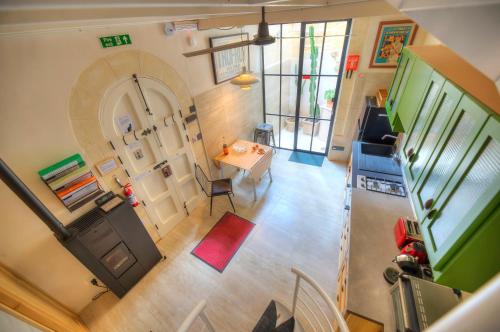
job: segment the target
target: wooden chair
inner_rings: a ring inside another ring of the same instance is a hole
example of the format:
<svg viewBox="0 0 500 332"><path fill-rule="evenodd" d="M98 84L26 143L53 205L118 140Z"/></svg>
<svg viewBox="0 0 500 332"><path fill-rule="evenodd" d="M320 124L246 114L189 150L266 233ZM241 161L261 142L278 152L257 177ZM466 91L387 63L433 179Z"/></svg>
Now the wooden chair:
<svg viewBox="0 0 500 332"><path fill-rule="evenodd" d="M198 164L195 164L195 176L197 181L200 185L203 191L210 199L210 217L212 213L213 197L218 196L227 195L234 212L236 212L235 208L230 195L234 195L232 188L232 178L227 178L215 180L209 180L208 178L202 169Z"/></svg>

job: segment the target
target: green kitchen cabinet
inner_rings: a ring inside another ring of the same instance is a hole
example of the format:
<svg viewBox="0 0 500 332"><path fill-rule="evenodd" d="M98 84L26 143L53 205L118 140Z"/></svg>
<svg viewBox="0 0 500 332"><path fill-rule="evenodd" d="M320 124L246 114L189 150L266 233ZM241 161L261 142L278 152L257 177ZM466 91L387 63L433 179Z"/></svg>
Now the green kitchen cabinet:
<svg viewBox="0 0 500 332"><path fill-rule="evenodd" d="M426 214L440 194L481 130L489 115L485 109L468 96L462 96L462 92L451 83L446 82L438 98L433 116L433 120L427 135L421 140L422 144L415 158L405 164L404 170L408 185L412 190L412 199L418 220L423 220Z"/></svg>
<svg viewBox="0 0 500 332"><path fill-rule="evenodd" d="M418 112L415 122L403 144L402 157L404 160L404 170L407 182L408 190L413 191L416 183L430 159L430 157L435 148L438 141L443 133L445 128L448 124L462 96L462 92L450 82L445 82L443 77L434 72L429 80L422 104Z"/></svg>
<svg viewBox="0 0 500 332"><path fill-rule="evenodd" d="M498 237L500 233L500 209L498 205L494 212L481 224L477 230L460 249L456 251L441 271L433 270L434 281L438 283L470 292L474 291L493 277L500 271L500 250L498 250Z"/></svg>
<svg viewBox="0 0 500 332"><path fill-rule="evenodd" d="M500 125L498 116L492 115L481 130L457 168L447 182L441 193L432 205L422 222L421 227L430 262L434 270L445 271L449 261L453 259L462 247L466 247L470 239L479 236L477 232L488 219L500 206ZM484 244L484 248L479 250L478 254L473 257L477 260L483 260L483 254L487 254L484 250L489 242L485 239L480 238L476 240ZM484 275L480 269L475 274ZM492 263L484 260L484 266ZM480 281L473 281L479 287ZM491 222L498 224L498 219ZM498 245L498 237L495 241Z"/></svg>
<svg viewBox="0 0 500 332"><path fill-rule="evenodd" d="M415 58L410 77L407 81L404 91L400 94L400 98L394 110L398 117L402 128L401 132L408 133L408 130L412 128L412 124L418 117L423 116L431 109L445 80L441 75L433 70L430 66L420 59L416 57Z"/></svg>
<svg viewBox="0 0 500 332"><path fill-rule="evenodd" d="M407 80L412 70L415 59L415 56L411 53L405 50L403 51L398 61L399 61L398 66L389 91L385 106L389 121L393 130L398 132L403 130L401 123L398 116L395 111L398 109L399 100L401 99L401 96L405 90Z"/></svg>
<svg viewBox="0 0 500 332"><path fill-rule="evenodd" d="M428 46L410 46L405 48L391 87L386 106L387 113L391 124L395 130L404 132L399 151L406 186L416 217L419 222L435 281L453 287L473 292L500 271L500 251L498 247L500 232L500 99L495 83L443 45Z"/></svg>
<svg viewBox="0 0 500 332"><path fill-rule="evenodd" d="M435 103L438 98L439 92L444 85L445 79L436 72L433 72L427 81L420 97L420 102L414 113L414 120L412 124L408 129L402 143L401 158L404 164L406 164L415 158L417 149L417 144L426 133L431 119L431 114Z"/></svg>

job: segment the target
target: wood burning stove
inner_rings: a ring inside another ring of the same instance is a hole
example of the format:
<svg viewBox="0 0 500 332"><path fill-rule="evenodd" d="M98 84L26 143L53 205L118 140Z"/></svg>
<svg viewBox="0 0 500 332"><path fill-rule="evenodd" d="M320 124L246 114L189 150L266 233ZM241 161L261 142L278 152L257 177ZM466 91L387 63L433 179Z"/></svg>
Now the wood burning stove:
<svg viewBox="0 0 500 332"><path fill-rule="evenodd" d="M115 207L106 212L97 207L93 209L65 227L36 197L0 158L0 177L33 212L39 216L42 220L54 233L57 239L118 297L122 297L161 259L161 255L142 223L131 206L123 201Z"/></svg>
<svg viewBox="0 0 500 332"><path fill-rule="evenodd" d="M121 297L161 259L161 255L133 209L129 204L123 202L108 212L103 211L97 207L76 220L66 227L70 232L72 236L60 242L71 252L118 296Z"/></svg>

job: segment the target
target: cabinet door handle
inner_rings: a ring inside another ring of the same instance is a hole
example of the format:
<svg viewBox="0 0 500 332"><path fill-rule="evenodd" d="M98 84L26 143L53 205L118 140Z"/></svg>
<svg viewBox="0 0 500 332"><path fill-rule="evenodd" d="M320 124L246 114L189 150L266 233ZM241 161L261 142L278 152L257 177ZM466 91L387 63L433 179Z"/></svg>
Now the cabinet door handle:
<svg viewBox="0 0 500 332"><path fill-rule="evenodd" d="M389 104L391 105L389 106L393 106L394 102L394 100L391 100Z"/></svg>
<svg viewBox="0 0 500 332"><path fill-rule="evenodd" d="M427 214L427 218L429 219L433 219L437 211L436 209L434 209L430 210Z"/></svg>
<svg viewBox="0 0 500 332"><path fill-rule="evenodd" d="M415 154L415 152L413 148L409 148L411 149L407 150L406 154L408 158L409 161L413 161Z"/></svg>
<svg viewBox="0 0 500 332"><path fill-rule="evenodd" d="M425 200L424 207L427 211L428 210L431 208L434 202L432 198L428 199L426 202Z"/></svg>

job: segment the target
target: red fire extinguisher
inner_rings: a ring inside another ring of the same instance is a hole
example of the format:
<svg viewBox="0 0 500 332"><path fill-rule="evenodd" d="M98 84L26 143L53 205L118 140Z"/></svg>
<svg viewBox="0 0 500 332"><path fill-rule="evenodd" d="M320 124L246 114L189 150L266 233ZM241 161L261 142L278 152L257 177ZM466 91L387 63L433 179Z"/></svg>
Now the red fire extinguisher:
<svg viewBox="0 0 500 332"><path fill-rule="evenodd" d="M133 191L133 189L130 183L127 183L124 187L123 192L128 201L131 206L135 207L139 205L139 203Z"/></svg>

